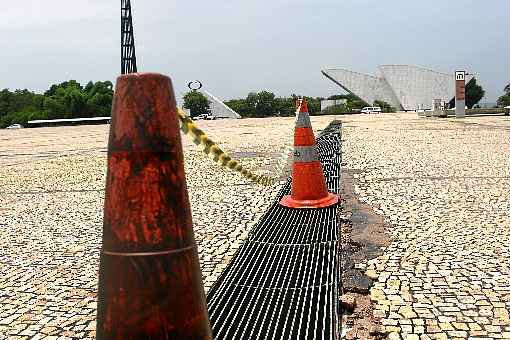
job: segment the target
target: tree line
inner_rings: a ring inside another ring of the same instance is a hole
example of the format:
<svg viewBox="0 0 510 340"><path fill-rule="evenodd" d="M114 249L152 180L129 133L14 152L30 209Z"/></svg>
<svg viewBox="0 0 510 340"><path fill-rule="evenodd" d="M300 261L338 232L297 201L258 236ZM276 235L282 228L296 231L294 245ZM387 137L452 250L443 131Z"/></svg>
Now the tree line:
<svg viewBox="0 0 510 340"><path fill-rule="evenodd" d="M113 84L109 81L88 82L85 87L73 79L62 83L52 85L49 89L42 94L37 94L26 89L11 91L7 89L0 91L0 128L6 127L12 124L18 124L25 125L29 120L50 119L75 118L85 118L103 116L110 116L113 96Z"/></svg>
<svg viewBox="0 0 510 340"><path fill-rule="evenodd" d="M307 99L308 109L311 115L342 113L347 113L365 106L369 106L368 104L351 94L343 95L336 95L326 98L332 100L343 100L344 104L333 106L321 112L321 100L327 99L322 97L309 97L293 94L288 97L277 97L274 93L266 91L248 93L246 98L228 100L223 103L244 117L294 116L296 108L295 105L297 98L304 97ZM184 95L184 107L190 110L190 115L193 117L203 114L210 114L209 101L200 91L190 91ZM381 105L390 110L395 110L386 103L380 102Z"/></svg>
<svg viewBox="0 0 510 340"><path fill-rule="evenodd" d="M257 117L280 116L291 116L295 114L295 109L296 101L300 96L293 94L288 97L277 97L274 93L266 91L262 91L257 93L253 92L249 93L245 99L234 99L226 101L224 103L243 117ZM320 107L321 97L306 97L310 114L318 114L320 111Z"/></svg>
<svg viewBox="0 0 510 340"><path fill-rule="evenodd" d="M266 91L248 93L247 98L227 100L224 103L243 117L293 116L295 112L295 102L297 98L302 96L294 94L288 97L277 97L274 93ZM358 111L367 106L376 106L380 107L382 112L396 112L396 108L386 102L377 100L369 104L352 94L344 94L340 95L334 95L327 98L319 97L306 97L310 115L329 114L338 114L354 112ZM190 91L184 95L184 107L190 110L191 117L195 117L201 114L210 114L208 98L198 91ZM479 102L484 96L485 92L481 86L477 84L475 78L466 85L466 104L470 109ZM328 107L321 111L321 100L325 99L332 100L341 100L340 104ZM454 100L450 105L454 105Z"/></svg>

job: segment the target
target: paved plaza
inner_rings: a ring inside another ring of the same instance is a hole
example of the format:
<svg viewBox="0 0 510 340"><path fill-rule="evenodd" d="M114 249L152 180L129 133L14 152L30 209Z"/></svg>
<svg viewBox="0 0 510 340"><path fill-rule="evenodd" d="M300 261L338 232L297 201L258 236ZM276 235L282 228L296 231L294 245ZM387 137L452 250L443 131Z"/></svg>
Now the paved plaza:
<svg viewBox="0 0 510 340"><path fill-rule="evenodd" d="M106 149L109 126L57 127L0 131L0 338L83 338L95 336L95 324L98 262L101 239L105 181L106 177ZM236 174L219 167L207 157L184 135L185 165L194 225L205 289L207 292L276 195L282 183L267 188L255 185ZM259 119L199 121L199 125L225 150L237 158L248 168L260 173L271 174L288 162L288 152L292 142L293 118ZM315 128L324 128L333 117L322 117L314 120Z"/></svg>
<svg viewBox="0 0 510 340"><path fill-rule="evenodd" d="M355 190L361 200L375 207L376 212L382 215L388 224L388 232L392 242L383 256L368 262L368 275L378 278L370 294L376 303L375 315L382 318L390 339L440 339L471 338L475 339L510 338L510 119L506 117L474 117L463 120L419 118L414 114L386 114L381 116L359 117L345 117L343 136L345 140L343 158L355 178Z"/></svg>
<svg viewBox="0 0 510 340"><path fill-rule="evenodd" d="M343 119L343 158L346 167L354 176L355 191L363 201L373 206L386 220L391 243L382 256L367 262L367 274L377 279L371 293L377 315L389 333L389 339L510 338L510 119L506 117L476 117L463 120L418 118L415 113L311 117L315 131L325 128L333 119ZM0 131L0 339L9 338L93 338L95 334L98 259L101 240L108 126L78 126ZM256 186L239 176L218 167L204 156L187 138L183 136L187 179L204 283L206 292L222 272L251 229L274 198L282 183L269 187ZM199 121L200 126L223 148L256 172L270 174L288 161L286 155L292 142L293 118Z"/></svg>

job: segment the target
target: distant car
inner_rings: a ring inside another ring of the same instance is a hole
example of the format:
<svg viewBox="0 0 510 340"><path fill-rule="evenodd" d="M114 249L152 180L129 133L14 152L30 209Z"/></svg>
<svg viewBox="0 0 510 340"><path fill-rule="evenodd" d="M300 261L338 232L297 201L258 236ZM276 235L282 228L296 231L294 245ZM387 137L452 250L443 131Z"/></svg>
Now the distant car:
<svg viewBox="0 0 510 340"><path fill-rule="evenodd" d="M201 114L193 118L195 120L202 120L200 119L207 120L215 120L217 117L214 116L209 114Z"/></svg>
<svg viewBox="0 0 510 340"><path fill-rule="evenodd" d="M377 114L382 112L381 108L379 107L363 107L361 111L362 114Z"/></svg>
<svg viewBox="0 0 510 340"><path fill-rule="evenodd" d="M207 116L209 115L205 114L201 114L193 118L195 120L207 119Z"/></svg>
<svg viewBox="0 0 510 340"><path fill-rule="evenodd" d="M23 126L19 124L14 124L9 126L8 125L7 129L19 129L23 128Z"/></svg>
<svg viewBox="0 0 510 340"><path fill-rule="evenodd" d="M449 108L448 111L456 111L456 107L452 107L454 108ZM467 105L466 107L465 105L465 109L468 109Z"/></svg>

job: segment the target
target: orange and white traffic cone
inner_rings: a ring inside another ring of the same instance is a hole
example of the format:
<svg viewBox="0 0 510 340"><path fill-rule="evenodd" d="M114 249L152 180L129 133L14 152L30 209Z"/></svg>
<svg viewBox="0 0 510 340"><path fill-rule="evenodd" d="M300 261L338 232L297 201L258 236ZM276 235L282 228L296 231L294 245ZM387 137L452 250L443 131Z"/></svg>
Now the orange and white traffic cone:
<svg viewBox="0 0 510 340"><path fill-rule="evenodd" d="M119 76L117 82L112 111L108 151L108 170L106 186L102 248L100 259L96 339L212 339L196 244L193 231L191 213L184 170L184 161L175 98L170 78L160 74L142 73Z"/></svg>
<svg viewBox="0 0 510 340"><path fill-rule="evenodd" d="M318 208L327 207L335 204L339 201L339 196L328 192L323 172L322 166L318 158L316 143L311 124L308 112L307 103L305 99L301 99L299 109L297 116L294 137L294 159L292 173L292 182L291 195L286 195L281 199L280 204L290 208Z"/></svg>

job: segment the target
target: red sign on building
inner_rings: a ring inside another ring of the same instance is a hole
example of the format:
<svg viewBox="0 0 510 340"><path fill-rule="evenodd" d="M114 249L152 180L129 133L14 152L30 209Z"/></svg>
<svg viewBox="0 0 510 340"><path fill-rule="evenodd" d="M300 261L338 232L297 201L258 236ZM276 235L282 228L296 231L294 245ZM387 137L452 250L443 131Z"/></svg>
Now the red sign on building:
<svg viewBox="0 0 510 340"><path fill-rule="evenodd" d="M465 100L465 72L463 71L458 71L455 73L456 79L456 95L455 93L456 100Z"/></svg>

